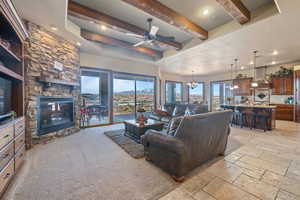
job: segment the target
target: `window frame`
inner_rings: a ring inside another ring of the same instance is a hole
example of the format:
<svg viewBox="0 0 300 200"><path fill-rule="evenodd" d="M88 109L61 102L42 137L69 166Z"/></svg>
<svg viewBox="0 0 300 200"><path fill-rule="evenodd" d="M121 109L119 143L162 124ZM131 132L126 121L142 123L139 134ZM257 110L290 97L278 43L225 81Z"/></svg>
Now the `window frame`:
<svg viewBox="0 0 300 200"><path fill-rule="evenodd" d="M176 81L166 80L165 81L165 85L164 83L165 87L164 89L166 90L164 91L165 97L165 104L167 104L167 84L169 83L173 83L177 84L177 83L181 85L181 98L180 102L183 102L183 90L184 92L183 87L183 82ZM176 102L177 101L173 102L176 103Z"/></svg>

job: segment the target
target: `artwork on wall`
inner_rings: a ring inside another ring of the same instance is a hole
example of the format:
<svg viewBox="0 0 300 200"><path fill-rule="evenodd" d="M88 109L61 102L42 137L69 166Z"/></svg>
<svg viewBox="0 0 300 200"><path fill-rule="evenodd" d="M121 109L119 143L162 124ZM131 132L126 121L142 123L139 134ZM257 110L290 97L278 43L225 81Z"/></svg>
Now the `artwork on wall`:
<svg viewBox="0 0 300 200"><path fill-rule="evenodd" d="M270 89L264 88L256 88L254 91L254 101L257 102L270 102Z"/></svg>

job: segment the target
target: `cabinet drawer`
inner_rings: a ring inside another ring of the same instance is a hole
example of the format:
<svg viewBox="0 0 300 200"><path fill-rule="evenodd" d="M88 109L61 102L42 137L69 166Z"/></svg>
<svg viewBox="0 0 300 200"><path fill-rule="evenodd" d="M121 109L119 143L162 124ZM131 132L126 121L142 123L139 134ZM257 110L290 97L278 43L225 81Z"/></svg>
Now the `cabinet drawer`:
<svg viewBox="0 0 300 200"><path fill-rule="evenodd" d="M14 173L14 159L12 159L9 163L0 173L0 193L2 194L12 177Z"/></svg>
<svg viewBox="0 0 300 200"><path fill-rule="evenodd" d="M10 125L5 125L5 127L1 128L0 126L0 149L1 149L13 139L14 135L14 133L13 124L8 124Z"/></svg>
<svg viewBox="0 0 300 200"><path fill-rule="evenodd" d="M13 142L10 142L9 144L2 149L1 148L0 155L0 171L4 168L13 157L14 155L14 147Z"/></svg>
<svg viewBox="0 0 300 200"><path fill-rule="evenodd" d="M15 152L17 152L20 148L22 146L25 144L25 133L23 133L25 132L21 133L21 135L20 135L15 138Z"/></svg>
<svg viewBox="0 0 300 200"><path fill-rule="evenodd" d="M15 171L18 170L22 163L23 163L25 155L25 145L23 145L18 151L15 156Z"/></svg>
<svg viewBox="0 0 300 200"><path fill-rule="evenodd" d="M18 135L23 133L25 129L25 122L24 118L20 118L22 119L18 119L15 123L15 136L19 136Z"/></svg>

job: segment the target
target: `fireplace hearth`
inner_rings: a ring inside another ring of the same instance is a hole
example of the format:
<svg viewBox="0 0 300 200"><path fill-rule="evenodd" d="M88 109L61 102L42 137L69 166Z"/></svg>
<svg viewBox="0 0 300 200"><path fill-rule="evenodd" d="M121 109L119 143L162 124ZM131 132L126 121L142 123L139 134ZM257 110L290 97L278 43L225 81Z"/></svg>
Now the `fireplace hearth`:
<svg viewBox="0 0 300 200"><path fill-rule="evenodd" d="M75 125L74 118L74 100L73 98L41 97L39 98L38 113L38 134L39 136L43 135L63 129L67 128L72 127Z"/></svg>

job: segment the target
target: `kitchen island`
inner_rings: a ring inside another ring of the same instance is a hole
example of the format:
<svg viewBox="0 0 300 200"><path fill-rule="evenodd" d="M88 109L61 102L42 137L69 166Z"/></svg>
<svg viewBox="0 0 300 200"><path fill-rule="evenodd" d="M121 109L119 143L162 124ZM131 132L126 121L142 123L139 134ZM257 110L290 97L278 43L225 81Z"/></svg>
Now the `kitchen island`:
<svg viewBox="0 0 300 200"><path fill-rule="evenodd" d="M260 129L265 129L265 125L267 130L272 130L276 128L276 106L272 105L262 105L240 104L229 104L227 105L222 105L220 106L224 109L230 109L234 111L233 122L238 125L242 127L244 126L246 127L250 127ZM255 116L256 116L255 120L253 120L254 115ZM240 124L243 123L243 125Z"/></svg>

